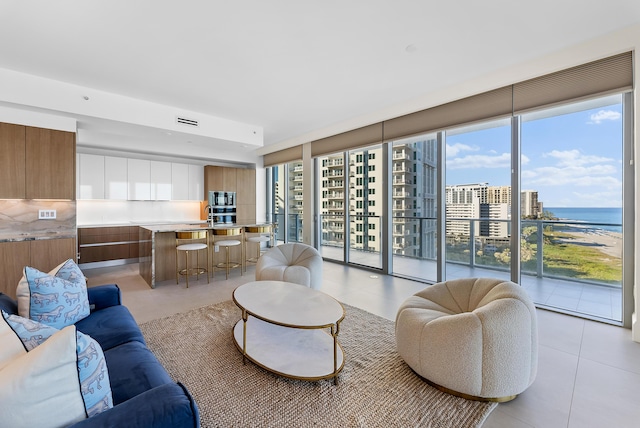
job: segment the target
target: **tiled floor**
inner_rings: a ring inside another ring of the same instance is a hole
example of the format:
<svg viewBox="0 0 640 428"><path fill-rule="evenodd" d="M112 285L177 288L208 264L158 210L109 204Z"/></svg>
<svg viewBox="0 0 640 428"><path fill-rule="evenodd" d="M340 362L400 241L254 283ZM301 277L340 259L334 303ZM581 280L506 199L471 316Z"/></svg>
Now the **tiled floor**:
<svg viewBox="0 0 640 428"><path fill-rule="evenodd" d="M538 376L533 385L512 402L501 404L492 413L485 423L483 428L558 427L583 428L631 428L640 426L640 407L637 402L640 389L640 344L631 341L631 330L538 309L539 337L540 342ZM163 282L151 290L137 273L138 264L124 266L85 270L90 285L116 282L123 291L123 300L140 323L198 307L230 299L233 289L239 285L254 279L254 268L250 267L242 277L236 269L226 282L221 273L209 284L201 277L200 281L190 281L190 288L186 290L184 282L177 286L174 281ZM325 261L323 275L323 290L343 302L393 320L398 307L405 298L426 286L422 283L378 274Z"/></svg>
<svg viewBox="0 0 640 428"><path fill-rule="evenodd" d="M533 275L522 274L521 283L537 306L554 308L567 313L576 313L585 315L591 318L601 319L620 324L622 319L622 289L617 287L597 285L563 279L545 277L539 278ZM437 278L437 267L435 261L393 255L393 271L402 276L411 277L420 277L424 280L435 282ZM497 270L479 266L471 267L467 264L459 263L446 263L446 279L452 279L470 277L493 277L510 280L510 272L503 270ZM356 250L352 250L351 262L357 264L380 268L382 264L380 253L370 253ZM343 248L321 246L323 257L336 260L343 260Z"/></svg>

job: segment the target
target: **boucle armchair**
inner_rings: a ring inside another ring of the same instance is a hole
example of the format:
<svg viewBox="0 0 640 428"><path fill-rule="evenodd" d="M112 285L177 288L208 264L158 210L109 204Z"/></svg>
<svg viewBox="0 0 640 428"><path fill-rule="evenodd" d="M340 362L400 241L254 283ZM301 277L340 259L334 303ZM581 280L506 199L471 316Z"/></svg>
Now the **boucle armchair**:
<svg viewBox="0 0 640 428"><path fill-rule="evenodd" d="M398 353L413 370L431 384L447 392L467 398L502 402L511 400L531 385L536 376L538 353L537 319L534 305L523 288L509 281L486 278L466 278L437 283L408 298L399 308L396 319L396 338Z"/></svg>
<svg viewBox="0 0 640 428"><path fill-rule="evenodd" d="M320 289L322 281L322 257L316 249L308 245L300 243L287 243L272 248L265 252L257 261L255 275L257 280L276 280L290 282L302 285L308 286L314 289Z"/></svg>

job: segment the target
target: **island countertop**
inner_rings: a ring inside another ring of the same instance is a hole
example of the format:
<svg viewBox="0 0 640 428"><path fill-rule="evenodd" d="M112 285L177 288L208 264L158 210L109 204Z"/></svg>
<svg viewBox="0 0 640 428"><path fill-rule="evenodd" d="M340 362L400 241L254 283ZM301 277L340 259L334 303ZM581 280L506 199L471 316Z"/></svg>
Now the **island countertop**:
<svg viewBox="0 0 640 428"><path fill-rule="evenodd" d="M240 222L229 224L187 223L174 223L139 225L140 236L139 259L139 273L151 288L155 288L157 282L165 281L169 279L175 278L176 254L175 247L176 243L175 232L182 231L205 230L212 231L214 236L216 230L241 229L240 233L244 233L245 228L257 227L256 233L269 233L273 231L273 223ZM237 257L242 257L243 252L241 246L233 250L238 252ZM211 260L206 261L210 268L216 253L210 255ZM249 232L255 233L250 229Z"/></svg>

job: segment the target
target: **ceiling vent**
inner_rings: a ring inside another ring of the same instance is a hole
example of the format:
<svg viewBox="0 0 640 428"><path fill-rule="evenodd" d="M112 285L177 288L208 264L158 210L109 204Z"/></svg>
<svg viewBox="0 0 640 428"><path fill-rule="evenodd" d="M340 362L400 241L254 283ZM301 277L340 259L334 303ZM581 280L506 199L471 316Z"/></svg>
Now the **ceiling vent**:
<svg viewBox="0 0 640 428"><path fill-rule="evenodd" d="M176 119L176 123L188 126L196 127L200 126L198 120L177 116Z"/></svg>

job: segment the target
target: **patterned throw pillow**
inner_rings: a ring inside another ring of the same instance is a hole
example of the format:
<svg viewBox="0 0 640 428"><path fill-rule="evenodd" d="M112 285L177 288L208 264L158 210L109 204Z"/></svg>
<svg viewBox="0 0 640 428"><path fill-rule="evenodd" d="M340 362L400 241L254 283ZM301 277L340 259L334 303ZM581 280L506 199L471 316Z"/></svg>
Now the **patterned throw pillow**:
<svg viewBox="0 0 640 428"><path fill-rule="evenodd" d="M21 426L56 427L69 425L113 407L113 401L105 359L102 350L97 342L88 336L76 331L75 326L69 326L55 333L40 345L12 360L0 369L0 410L2 426ZM37 408L37 412L32 411Z"/></svg>
<svg viewBox="0 0 640 428"><path fill-rule="evenodd" d="M50 326L25 318L15 315L10 315L3 311L2 311L2 317L20 339L24 346L26 351L30 351L42 343L59 330Z"/></svg>
<svg viewBox="0 0 640 428"><path fill-rule="evenodd" d="M47 274L31 267L24 267L24 274L17 287L18 312L23 317L37 321L59 329L73 324L89 315L89 306L85 278L78 266L70 258Z"/></svg>

